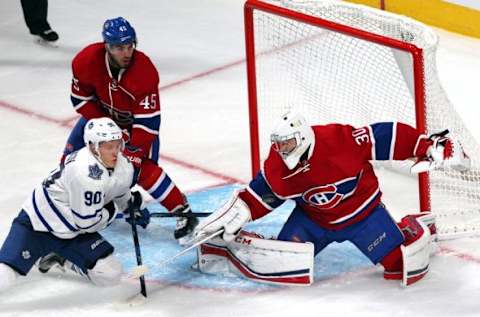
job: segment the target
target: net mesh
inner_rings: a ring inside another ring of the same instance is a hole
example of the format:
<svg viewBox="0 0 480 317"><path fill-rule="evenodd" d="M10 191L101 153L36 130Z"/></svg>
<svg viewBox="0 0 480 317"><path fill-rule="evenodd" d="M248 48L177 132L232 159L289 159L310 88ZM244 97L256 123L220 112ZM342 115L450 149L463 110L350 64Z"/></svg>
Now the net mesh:
<svg viewBox="0 0 480 317"><path fill-rule="evenodd" d="M269 136L273 123L291 107L301 110L312 124L322 124L334 122L362 126L375 122L396 120L415 126L415 110L413 62L411 53L357 38L353 36L259 10L253 10L255 56L261 161L267 156ZM424 63L423 80L425 88L425 112L427 132L431 134L449 128L452 137L458 138L472 159L472 171L460 173L447 168L430 173L431 210L436 213L440 236L446 237L478 232L480 228L480 172L477 157L479 146L464 125L441 87L436 70L435 55L438 41L435 33L428 27L411 19L362 6L348 4L338 1L321 0L317 1L264 1L277 6L415 45L423 50Z"/></svg>

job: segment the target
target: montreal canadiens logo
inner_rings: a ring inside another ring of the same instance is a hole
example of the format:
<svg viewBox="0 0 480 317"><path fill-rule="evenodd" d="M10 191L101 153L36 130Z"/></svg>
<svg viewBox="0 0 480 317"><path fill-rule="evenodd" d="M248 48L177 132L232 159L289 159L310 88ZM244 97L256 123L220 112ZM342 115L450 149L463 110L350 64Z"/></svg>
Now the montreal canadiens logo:
<svg viewBox="0 0 480 317"><path fill-rule="evenodd" d="M315 187L308 190L302 195L303 200L310 204L322 209L329 209L333 208L339 204L343 200L351 196L354 192L357 186L358 181L359 177L351 177L335 183L326 185L320 186Z"/></svg>

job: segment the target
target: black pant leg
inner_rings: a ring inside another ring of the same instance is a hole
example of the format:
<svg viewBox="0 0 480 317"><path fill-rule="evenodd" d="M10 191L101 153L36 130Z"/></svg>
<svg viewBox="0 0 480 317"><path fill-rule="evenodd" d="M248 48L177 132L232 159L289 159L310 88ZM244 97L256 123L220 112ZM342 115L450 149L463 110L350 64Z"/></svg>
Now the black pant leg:
<svg viewBox="0 0 480 317"><path fill-rule="evenodd" d="M21 0L21 3L26 23L29 29L31 34L37 34L41 33L46 30L50 29L50 26L47 20L48 0Z"/></svg>

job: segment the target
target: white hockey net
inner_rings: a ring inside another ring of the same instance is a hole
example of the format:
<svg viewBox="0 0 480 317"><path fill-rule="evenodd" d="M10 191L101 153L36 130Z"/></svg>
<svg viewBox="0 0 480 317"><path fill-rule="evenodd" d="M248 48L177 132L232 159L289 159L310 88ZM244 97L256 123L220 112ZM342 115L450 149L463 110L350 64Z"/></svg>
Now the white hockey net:
<svg viewBox="0 0 480 317"><path fill-rule="evenodd" d="M409 18L396 15L362 6L348 4L338 1L321 0L317 1L265 1L266 3L349 27L356 31L351 34L345 28L341 33L336 25L328 29L293 18L287 13L279 11L288 17L258 9L253 9L253 19L257 108L259 125L260 157L262 162L268 153L270 124L289 108L294 107L301 110L314 125L335 122L363 126L374 122L389 121L401 121L416 127L416 103L420 103L428 135L448 128L452 136L459 139L472 159L472 170L463 174L449 169L430 173L430 184L431 209L437 215L440 237L480 232L480 173L478 160L479 146L467 130L441 87L436 71L435 58L438 37L430 28ZM354 36L357 31L380 35L384 38L397 40L423 50L423 71L414 74L414 60L411 53L400 48L396 49L379 39L380 45ZM418 98L414 84L416 80L422 80L426 98Z"/></svg>

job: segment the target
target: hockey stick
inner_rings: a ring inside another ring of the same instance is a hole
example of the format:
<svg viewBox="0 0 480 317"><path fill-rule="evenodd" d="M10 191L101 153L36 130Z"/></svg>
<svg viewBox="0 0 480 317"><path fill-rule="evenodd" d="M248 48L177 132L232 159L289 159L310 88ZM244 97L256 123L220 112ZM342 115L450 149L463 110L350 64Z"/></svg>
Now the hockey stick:
<svg viewBox="0 0 480 317"><path fill-rule="evenodd" d="M206 217L212 214L211 212L194 212L182 214L178 214L165 212L155 212L150 214L152 218L153 217L161 217L159 218L166 217Z"/></svg>
<svg viewBox="0 0 480 317"><path fill-rule="evenodd" d="M138 266L135 268L142 267L140 268L145 268L144 271L146 271L146 267L142 265L142 258L141 254L139 241L135 217L135 213L138 209L138 206L136 206L132 203L130 203L129 207L129 211L131 219L131 223L132 233L134 244L136 256L137 264ZM141 290L141 294L146 298L147 294L144 274L141 274L137 271L133 272L132 271L132 275L140 275L139 278Z"/></svg>
<svg viewBox="0 0 480 317"><path fill-rule="evenodd" d="M195 212L179 215L174 213L162 212L154 212L149 214L151 215L149 216L156 218L169 218L181 216L182 217L206 217L212 214L209 212ZM116 219L122 219L126 216L122 213L118 213L116 216Z"/></svg>
<svg viewBox="0 0 480 317"><path fill-rule="evenodd" d="M168 263L181 256L192 249L193 249L204 243L209 240L223 233L224 229L222 228L217 231L212 233L204 238L200 238L200 240L196 239L191 240L188 244L192 244L191 245L173 256L161 262L157 265L155 266L162 266Z"/></svg>

